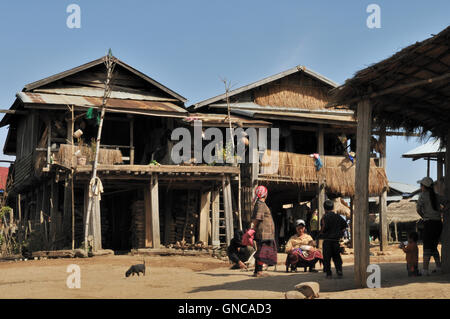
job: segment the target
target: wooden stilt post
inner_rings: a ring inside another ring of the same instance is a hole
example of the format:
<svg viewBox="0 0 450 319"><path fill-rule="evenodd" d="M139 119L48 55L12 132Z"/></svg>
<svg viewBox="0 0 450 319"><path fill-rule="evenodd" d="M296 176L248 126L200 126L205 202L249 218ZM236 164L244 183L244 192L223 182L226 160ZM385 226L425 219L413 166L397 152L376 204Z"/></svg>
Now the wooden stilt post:
<svg viewBox="0 0 450 319"><path fill-rule="evenodd" d="M441 235L441 239L442 247L441 245L442 263L442 272L446 274L450 273L450 223L449 208L447 206L444 214L443 225L443 230ZM447 134L446 138L445 167L445 196L447 203L450 203L450 129Z"/></svg>
<svg viewBox="0 0 450 319"><path fill-rule="evenodd" d="M388 229L387 220L387 189L384 189L379 199L379 224L380 246L380 250L384 251L388 248L387 227ZM382 146L382 151L380 154L380 167L386 170L386 140L385 129L383 129L379 137L379 141Z"/></svg>
<svg viewBox="0 0 450 319"><path fill-rule="evenodd" d="M214 189L212 193L212 199L211 197L212 205L212 236L211 234L212 240L212 246L216 248L220 246L219 229L219 216L220 204L219 199L220 201L219 191L215 189Z"/></svg>
<svg viewBox="0 0 450 319"><path fill-rule="evenodd" d="M200 223L199 232L199 240L203 242L203 243L207 245L208 243L208 232L209 216L211 204L211 192L209 189L207 192L203 192L201 193L200 214L200 218L199 225Z"/></svg>
<svg viewBox="0 0 450 319"><path fill-rule="evenodd" d="M322 175L320 171L319 177L317 193L318 197L318 213L319 221L321 220L325 213L324 204L326 196L325 189L325 183L323 177L323 173ZM319 127L317 139L317 152L318 152L320 156L324 156L324 131L322 125L319 125Z"/></svg>
<svg viewBox="0 0 450 319"><path fill-rule="evenodd" d="M430 157L428 157L427 160L427 177L430 177Z"/></svg>
<svg viewBox="0 0 450 319"><path fill-rule="evenodd" d="M234 230L232 206L231 193L231 184L228 176L224 176L222 181L223 187L223 194L224 208L225 214L226 236L227 244L228 246L230 242L233 237Z"/></svg>
<svg viewBox="0 0 450 319"><path fill-rule="evenodd" d="M55 246L57 229L57 225L58 201L58 188L52 176L51 182L51 186L50 207L50 240L53 247Z"/></svg>
<svg viewBox="0 0 450 319"><path fill-rule="evenodd" d="M354 224L354 261L355 283L357 288L361 288L366 287L367 271L367 267L369 264L369 225L368 221L369 203L368 199L369 195L368 189L370 154L371 120L372 121L370 100L363 100L358 103L357 110L357 148L356 152L357 156L356 162L355 183L355 201Z"/></svg>
<svg viewBox="0 0 450 319"><path fill-rule="evenodd" d="M160 248L160 234L159 211L159 195L158 176L155 172L151 177L150 189L151 209L151 217L152 239L152 248Z"/></svg>
<svg viewBox="0 0 450 319"><path fill-rule="evenodd" d="M131 117L130 122L130 165L134 165L134 157L135 153L134 148L134 119L135 118Z"/></svg>

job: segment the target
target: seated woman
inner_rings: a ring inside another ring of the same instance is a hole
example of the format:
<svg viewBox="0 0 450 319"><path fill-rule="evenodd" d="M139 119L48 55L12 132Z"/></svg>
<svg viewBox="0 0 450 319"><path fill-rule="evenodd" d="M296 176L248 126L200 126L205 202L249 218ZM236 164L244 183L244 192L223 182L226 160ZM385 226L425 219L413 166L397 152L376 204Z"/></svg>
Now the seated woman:
<svg viewBox="0 0 450 319"><path fill-rule="evenodd" d="M247 269L247 266L245 264L249 259L254 251L253 247L245 245L243 242L243 235L244 235L242 231L239 230L235 232L235 236L231 239L230 244L227 249L227 254L230 260L233 264L232 269Z"/></svg>
<svg viewBox="0 0 450 319"><path fill-rule="evenodd" d="M286 259L286 272L289 272L289 267L291 267L291 271L296 271L297 267L304 267L305 271L308 266L310 272L317 272L315 265L319 260L322 264L323 257L320 251L315 248L315 243L312 237L305 232L305 222L300 219L296 221L296 228L297 234L291 237L286 245L285 251L288 255Z"/></svg>

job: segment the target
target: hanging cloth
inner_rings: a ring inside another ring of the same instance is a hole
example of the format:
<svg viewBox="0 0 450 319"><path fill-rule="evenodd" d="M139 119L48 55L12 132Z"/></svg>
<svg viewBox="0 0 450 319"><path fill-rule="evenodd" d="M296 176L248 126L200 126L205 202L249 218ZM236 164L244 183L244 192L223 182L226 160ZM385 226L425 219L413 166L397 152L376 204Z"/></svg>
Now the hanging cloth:
<svg viewBox="0 0 450 319"><path fill-rule="evenodd" d="M102 183L99 177L94 177L96 178L92 178L89 185L89 197L98 196L99 200L101 200L101 194L104 191Z"/></svg>

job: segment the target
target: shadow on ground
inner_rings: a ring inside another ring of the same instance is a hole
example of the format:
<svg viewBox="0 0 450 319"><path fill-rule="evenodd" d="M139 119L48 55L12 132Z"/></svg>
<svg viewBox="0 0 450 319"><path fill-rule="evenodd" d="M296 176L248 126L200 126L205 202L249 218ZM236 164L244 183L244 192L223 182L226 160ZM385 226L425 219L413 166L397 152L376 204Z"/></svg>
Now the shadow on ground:
<svg viewBox="0 0 450 319"><path fill-rule="evenodd" d="M269 270L270 277L256 278L252 278L252 272L242 272L235 270L237 274L227 272L228 273L201 272L201 275L217 277L222 276L245 276L249 278L245 279L216 285L211 285L195 288L188 293L207 292L221 290L233 290L240 291L244 290L269 291L278 292L282 293L294 289L294 286L301 282L314 281L320 283L320 292L336 292L348 290L357 289L354 282L353 265L343 266L344 277L338 279L334 271L332 279L326 279L321 268L318 273L312 273L300 271L296 273L287 273L278 269L277 271ZM386 288L411 284L412 283L450 283L450 275L434 274L429 276L411 277L407 277L406 267L404 263L384 263L379 265L381 269L381 288ZM434 268L430 265L430 269Z"/></svg>

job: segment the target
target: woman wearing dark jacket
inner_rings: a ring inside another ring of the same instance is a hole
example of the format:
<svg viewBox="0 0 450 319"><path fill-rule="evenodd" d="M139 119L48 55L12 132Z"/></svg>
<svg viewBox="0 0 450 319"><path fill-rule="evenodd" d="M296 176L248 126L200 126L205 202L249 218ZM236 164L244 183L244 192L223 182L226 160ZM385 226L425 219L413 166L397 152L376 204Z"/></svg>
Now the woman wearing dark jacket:
<svg viewBox="0 0 450 319"><path fill-rule="evenodd" d="M422 218L424 222L423 245L423 269L424 275L429 275L428 269L431 256L433 256L436 264L436 271L441 271L441 265L440 256L437 248L442 230L442 223L438 197L433 188L433 179L426 177L419 181L421 188L421 192L417 204L417 212Z"/></svg>

